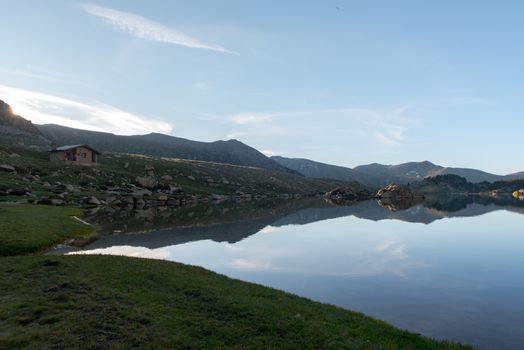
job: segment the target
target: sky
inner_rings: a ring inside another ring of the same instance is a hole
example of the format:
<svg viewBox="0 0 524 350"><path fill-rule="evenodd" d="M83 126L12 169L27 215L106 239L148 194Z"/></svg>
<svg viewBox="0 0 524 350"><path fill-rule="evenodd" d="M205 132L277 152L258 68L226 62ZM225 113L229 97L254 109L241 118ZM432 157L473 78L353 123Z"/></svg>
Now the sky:
<svg viewBox="0 0 524 350"><path fill-rule="evenodd" d="M126 135L156 132L202 141L237 139L269 155L304 158L350 167L376 162L386 164L428 160L443 166L472 167L499 174L523 171L522 142L524 131L524 40L523 1L438 0L357 1L329 0L274 1L212 0L136 1L123 0L87 2L58 0L50 1L3 0L0 24L0 99L11 105L16 113L38 124L49 123Z"/></svg>

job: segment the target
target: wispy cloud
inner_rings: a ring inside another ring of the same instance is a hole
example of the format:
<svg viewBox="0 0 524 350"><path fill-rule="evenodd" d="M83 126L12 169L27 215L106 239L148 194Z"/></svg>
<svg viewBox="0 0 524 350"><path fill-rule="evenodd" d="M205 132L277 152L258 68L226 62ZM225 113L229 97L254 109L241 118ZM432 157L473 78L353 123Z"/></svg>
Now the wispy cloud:
<svg viewBox="0 0 524 350"><path fill-rule="evenodd" d="M91 15L101 18L106 21L114 27L142 39L194 48L210 50L230 54L236 54L236 53L224 47L206 43L200 40L176 31L161 24L140 16L130 13L116 10L88 3L80 5L83 10Z"/></svg>
<svg viewBox="0 0 524 350"><path fill-rule="evenodd" d="M162 121L140 116L102 103L86 103L58 96L0 85L0 99L11 105L15 112L34 123L41 124L49 123L62 125L70 127L96 131L101 131L124 135L142 134L152 132L156 132L170 134L173 129L172 125Z"/></svg>
<svg viewBox="0 0 524 350"><path fill-rule="evenodd" d="M209 88L209 83L204 81L200 81L202 82L197 82L193 84L193 89L199 91L207 91Z"/></svg>
<svg viewBox="0 0 524 350"><path fill-rule="evenodd" d="M236 114L229 117L229 121L235 126L234 130L230 131L228 136L233 135L237 137L263 133L267 135L271 134L283 136L287 131L295 135L299 134L297 128L291 126L306 120L309 125L315 125L315 130L309 130L317 134L345 133L373 139L380 144L389 146L398 145L404 141L408 126L412 122L405 115L407 109L401 108L386 112L371 109L359 108L342 108L338 109L328 109L276 112L248 112Z"/></svg>
<svg viewBox="0 0 524 350"><path fill-rule="evenodd" d="M276 117L283 115L282 113L242 113L234 115L230 118L233 123L241 125L252 124L256 124L270 122Z"/></svg>

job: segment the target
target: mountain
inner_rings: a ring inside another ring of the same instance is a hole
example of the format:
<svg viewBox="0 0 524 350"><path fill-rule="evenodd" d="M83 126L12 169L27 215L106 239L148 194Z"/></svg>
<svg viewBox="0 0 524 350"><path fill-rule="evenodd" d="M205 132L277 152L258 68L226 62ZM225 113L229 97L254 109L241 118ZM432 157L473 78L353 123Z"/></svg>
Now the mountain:
<svg viewBox="0 0 524 350"><path fill-rule="evenodd" d="M29 121L20 116L15 114L10 106L0 99L0 136L4 143L21 142L27 142L40 144L44 143L48 143L38 129Z"/></svg>
<svg viewBox="0 0 524 350"><path fill-rule="evenodd" d="M344 167L326 164L306 159L296 158L288 158L277 156L273 156L272 159L283 166L290 169L294 170L307 177L314 178L327 178L350 182L355 181L370 185L375 185L369 181L364 174L352 169Z"/></svg>
<svg viewBox="0 0 524 350"><path fill-rule="evenodd" d="M186 159L255 167L291 173L296 173L274 161L255 149L236 140L209 142L201 142L155 133L144 135L127 136L115 135L110 133L89 131L70 128L58 125L47 124L37 126L38 130L47 138L57 145L74 144L87 144L99 151L104 152L127 153L143 154L162 157L182 158Z"/></svg>
<svg viewBox="0 0 524 350"><path fill-rule="evenodd" d="M385 165L376 163L350 168L326 164L305 159L289 158L274 156L272 159L284 166L299 172L306 177L325 178L347 181L358 181L369 186L379 187L391 183L406 184L420 181L428 177L433 177L441 175L457 175L465 178L468 182L475 183L485 182L506 181L524 179L524 172L517 173L504 176L489 173L475 169L443 167L432 163L428 161L403 163L398 165Z"/></svg>
<svg viewBox="0 0 524 350"><path fill-rule="evenodd" d="M504 180L505 176L502 176L489 173L480 170L464 168L453 168L445 167L447 168L442 168L431 171L426 175L430 177L434 177L440 175L458 175L468 180L466 181L473 183L488 182L492 182Z"/></svg>

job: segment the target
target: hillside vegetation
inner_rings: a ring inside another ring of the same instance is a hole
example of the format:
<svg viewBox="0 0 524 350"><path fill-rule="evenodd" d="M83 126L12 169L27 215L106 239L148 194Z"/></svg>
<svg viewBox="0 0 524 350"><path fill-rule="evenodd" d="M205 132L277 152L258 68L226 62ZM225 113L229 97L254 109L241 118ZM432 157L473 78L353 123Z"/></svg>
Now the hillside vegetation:
<svg viewBox="0 0 524 350"><path fill-rule="evenodd" d="M310 179L294 174L252 167L239 166L208 162L124 154L104 154L99 157L99 165L94 167L66 166L60 163L48 161L47 152L28 149L22 147L0 146L0 201L25 199L29 201L48 204L98 205L103 204L141 206L148 205L175 205L206 200L223 200L233 198L240 200L266 199L273 197L286 198L323 193L335 187L343 185L362 189L362 185L331 180Z"/></svg>

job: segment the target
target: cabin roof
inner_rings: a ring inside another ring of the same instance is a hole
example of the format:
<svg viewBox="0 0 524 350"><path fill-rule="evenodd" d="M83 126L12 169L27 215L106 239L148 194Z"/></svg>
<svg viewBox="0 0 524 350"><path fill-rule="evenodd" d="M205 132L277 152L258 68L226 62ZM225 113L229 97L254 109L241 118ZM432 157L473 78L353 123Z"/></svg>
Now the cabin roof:
<svg viewBox="0 0 524 350"><path fill-rule="evenodd" d="M87 145L83 144L79 144L75 145L65 145L58 147L54 148L56 149L51 150L51 152L57 152L73 150L77 148L82 147L89 149L95 153L98 154L100 154L101 153L97 151L91 147Z"/></svg>

